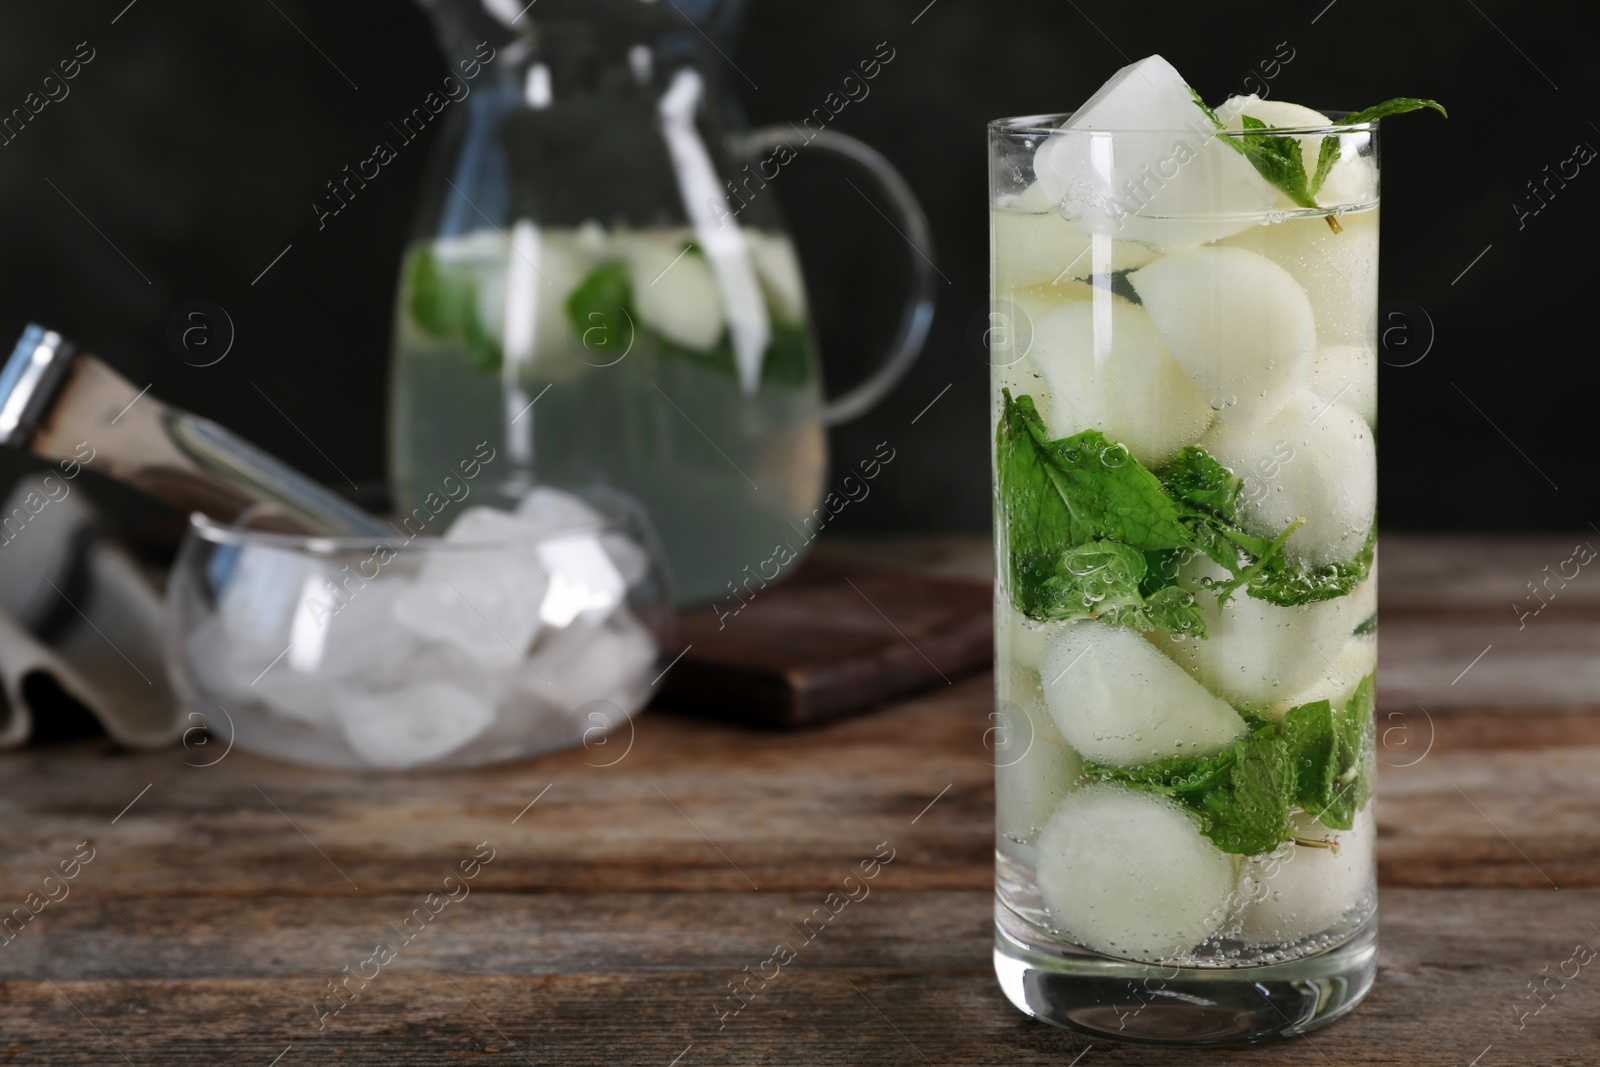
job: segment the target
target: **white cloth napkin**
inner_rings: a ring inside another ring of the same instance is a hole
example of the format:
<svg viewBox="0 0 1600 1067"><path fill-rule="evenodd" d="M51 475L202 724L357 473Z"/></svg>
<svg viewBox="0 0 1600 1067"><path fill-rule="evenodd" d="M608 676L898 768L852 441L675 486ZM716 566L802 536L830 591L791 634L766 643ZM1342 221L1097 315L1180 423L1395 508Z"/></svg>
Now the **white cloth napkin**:
<svg viewBox="0 0 1600 1067"><path fill-rule="evenodd" d="M67 480L49 476L22 478L0 508L0 748L23 745L42 723L86 709L113 739L132 748L154 748L170 744L183 734L183 719L162 664L163 607L160 593L127 552L97 534L92 509Z"/></svg>

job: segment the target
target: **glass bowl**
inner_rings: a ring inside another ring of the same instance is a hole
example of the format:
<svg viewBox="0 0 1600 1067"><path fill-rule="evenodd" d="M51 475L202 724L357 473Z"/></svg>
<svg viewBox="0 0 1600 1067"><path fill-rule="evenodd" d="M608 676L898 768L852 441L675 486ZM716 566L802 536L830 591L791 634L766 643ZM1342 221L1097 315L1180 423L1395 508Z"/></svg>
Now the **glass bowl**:
<svg viewBox="0 0 1600 1067"><path fill-rule="evenodd" d="M673 635L672 592L654 535L640 507L618 493L575 493L544 487L522 492L446 479L457 488L401 497L422 503L392 520L393 540L299 536L224 525L193 515L168 586L166 652L170 676L187 709L200 712L212 732L244 749L299 763L346 768L400 769L475 766L600 740L647 704Z"/></svg>

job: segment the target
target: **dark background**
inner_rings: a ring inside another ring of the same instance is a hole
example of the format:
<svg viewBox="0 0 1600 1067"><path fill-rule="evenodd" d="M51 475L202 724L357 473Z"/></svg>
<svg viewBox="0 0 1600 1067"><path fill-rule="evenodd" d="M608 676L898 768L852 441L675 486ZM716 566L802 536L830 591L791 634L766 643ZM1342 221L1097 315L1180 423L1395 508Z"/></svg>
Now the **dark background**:
<svg viewBox="0 0 1600 1067"><path fill-rule="evenodd" d="M1242 87L1286 43L1295 55L1271 83L1273 96L1328 109L1358 108L1398 94L1436 97L1451 109L1448 122L1429 112L1385 123L1382 295L1411 344L1381 370L1382 521L1387 528L1586 528L1591 520L1588 433L1599 375L1588 317L1593 277L1580 252L1595 235L1589 167L1519 224L1516 206L1537 207L1524 186L1600 135L1589 119L1597 78L1578 5L1550 13L1500 0L1419 5L1351 0L1227 4L1063 2L756 0L730 58L750 79L724 71L755 125L805 115L883 40L897 51L865 101L847 107L832 126L878 146L902 169L932 217L941 282L932 338L917 368L878 410L833 434L835 468L850 466L887 438L900 458L874 486L876 505L845 509L839 530L983 530L989 527L986 372L979 341L987 299L985 121L1003 115L1072 109L1126 60L1161 52L1213 103ZM396 273L427 151L413 144L325 232L316 232L310 204L326 180L363 156L376 131L438 85L446 66L424 14L400 0L245 0L227 5L145 0L62 4L33 0L0 13L0 113L7 113L83 40L96 51L61 102L50 104L0 156L0 328L4 347L28 319L61 329L167 400L223 422L325 481L380 478L387 355ZM890 332L909 249L827 161L802 153L777 186L800 243L831 381L852 381ZM238 331L234 351L216 367L193 369L170 353L164 335L174 308L196 298L226 307ZM292 241L293 249L254 287L249 283ZM911 422L948 383L949 391L913 426Z"/></svg>

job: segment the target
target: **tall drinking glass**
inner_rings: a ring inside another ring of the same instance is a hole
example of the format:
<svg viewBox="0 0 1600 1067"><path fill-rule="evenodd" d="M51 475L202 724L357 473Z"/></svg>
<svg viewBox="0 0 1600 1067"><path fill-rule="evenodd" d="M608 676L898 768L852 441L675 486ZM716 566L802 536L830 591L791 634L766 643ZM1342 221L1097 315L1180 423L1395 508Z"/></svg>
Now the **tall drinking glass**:
<svg viewBox="0 0 1600 1067"><path fill-rule="evenodd" d="M1057 1025L1120 1040L1173 1044L1242 1043L1307 1031L1349 1012L1370 988L1376 970L1372 715L1376 661L1375 460L1378 180L1376 123L1290 130L1091 131L1059 129L1066 116L1035 116L990 124L992 248L992 437L996 493L996 970L1005 993L1023 1011ZM1286 156L1287 138L1296 138L1316 207L1299 206L1263 179L1253 162Z"/></svg>

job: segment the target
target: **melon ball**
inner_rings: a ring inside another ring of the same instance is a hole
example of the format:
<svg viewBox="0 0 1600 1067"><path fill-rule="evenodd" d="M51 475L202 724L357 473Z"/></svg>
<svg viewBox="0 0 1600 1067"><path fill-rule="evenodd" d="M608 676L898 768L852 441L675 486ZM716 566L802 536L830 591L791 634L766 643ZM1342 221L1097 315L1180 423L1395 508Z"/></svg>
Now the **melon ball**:
<svg viewBox="0 0 1600 1067"><path fill-rule="evenodd" d="M1243 864L1239 883L1240 915L1243 940L1259 944L1289 944L1327 929L1350 910L1371 900L1376 892L1374 850L1376 834L1372 804L1356 814L1351 831L1332 831L1307 813L1296 813L1291 819L1296 838L1337 841L1338 850L1294 844L1285 862L1258 857Z"/></svg>
<svg viewBox="0 0 1600 1067"><path fill-rule="evenodd" d="M1284 554L1290 559L1313 567L1352 559L1363 547L1373 522L1376 503L1376 458L1374 438L1366 421L1348 406L1327 401L1308 390L1296 394L1265 425L1246 429L1219 420L1198 444L1244 480L1239 521L1251 534L1273 538L1300 516L1307 520L1285 543Z"/></svg>
<svg viewBox="0 0 1600 1067"><path fill-rule="evenodd" d="M1194 818L1165 797L1108 784L1095 784L1064 797L1038 838L1037 869L1039 890L1055 924L1083 946L1108 955L1137 960L1162 959L1182 955L1214 934L1227 912L1226 902L1235 881L1235 861L1203 836Z"/></svg>
<svg viewBox="0 0 1600 1067"><path fill-rule="evenodd" d="M1365 132L1339 134L1340 154L1316 194L1317 203L1325 208L1371 202L1377 197L1376 170L1369 156L1361 155L1372 135ZM1216 111L1228 130L1243 130L1242 116L1247 115L1278 129L1317 129L1336 125L1326 115L1310 108L1280 100L1264 100L1252 95L1230 97ZM1325 135L1320 133L1292 134L1300 144L1302 164L1309 190L1317 168ZM1303 207L1280 193L1279 207L1297 211Z"/></svg>
<svg viewBox="0 0 1600 1067"><path fill-rule="evenodd" d="M1368 577L1351 592L1353 603L1352 616L1356 626L1376 617L1378 609L1378 561L1376 545Z"/></svg>
<svg viewBox="0 0 1600 1067"><path fill-rule="evenodd" d="M1317 203L1323 207L1350 207L1375 204L1378 198L1378 175L1376 166L1371 156L1359 154L1368 141L1370 134L1341 134L1342 145L1340 158L1333 165L1316 195ZM1341 212L1340 222L1346 217Z"/></svg>
<svg viewBox="0 0 1600 1067"><path fill-rule="evenodd" d="M1101 294L1103 298L1087 303L1070 303L1046 314L1034 323L1030 359L1046 381L1052 399L1047 421L1052 437L1062 438L1093 427L1126 447L1132 456L1147 467L1157 467L1173 459L1184 446L1197 440L1212 420L1213 413L1169 351L1146 314L1139 307L1119 297Z"/></svg>
<svg viewBox="0 0 1600 1067"><path fill-rule="evenodd" d="M1334 664L1352 630L1348 596L1294 607L1280 607L1236 591L1221 608L1203 580L1222 581L1230 575L1205 557L1198 557L1180 568L1179 582L1194 591L1209 633L1206 638L1153 635L1151 642L1212 693L1238 707L1263 712L1282 706L1285 695L1296 693Z"/></svg>
<svg viewBox="0 0 1600 1067"><path fill-rule="evenodd" d="M1219 247L1247 250L1265 256L1286 270L1298 283L1311 303L1318 345L1362 345L1376 351L1378 322L1378 211L1374 209L1340 216L1341 232L1333 233L1322 217L1297 217L1251 227L1224 240Z"/></svg>
<svg viewBox="0 0 1600 1067"><path fill-rule="evenodd" d="M1053 638L1075 624L1069 620L1033 620L1017 610L1005 599L995 606L996 646L996 660L998 664L1005 664L1037 673L1043 653Z"/></svg>
<svg viewBox="0 0 1600 1067"><path fill-rule="evenodd" d="M1301 105L1279 100L1264 100L1254 94L1244 96L1231 96L1215 111L1227 130L1244 130L1243 117L1247 116L1279 129L1315 129L1330 126L1330 120L1322 113ZM1315 173L1322 140L1322 134L1294 134L1301 147L1302 162L1308 186ZM1282 197L1283 206L1294 208L1301 207Z"/></svg>
<svg viewBox="0 0 1600 1067"><path fill-rule="evenodd" d="M1007 733L991 738L991 760L996 763L996 833L1031 851L1030 845L1064 796L1075 786L1083 771L1083 759L1062 738L1044 707L1037 672L1010 667L998 712L1004 717L993 721L994 728L1003 728Z"/></svg>
<svg viewBox="0 0 1600 1067"><path fill-rule="evenodd" d="M1337 401L1360 414L1370 427L1376 427L1378 358L1375 346L1366 344L1341 344L1320 347L1312 361L1311 388L1316 395Z"/></svg>
<svg viewBox="0 0 1600 1067"><path fill-rule="evenodd" d="M1040 186L1035 182L1015 205L993 208L991 214L993 282L997 289L1008 289L1057 282L1089 274L1089 235L1069 225L1060 213L1058 205L1047 200L1036 206L1032 202L1043 198L1032 196Z"/></svg>
<svg viewBox="0 0 1600 1067"><path fill-rule="evenodd" d="M1040 659L1040 672L1045 704L1057 728L1068 743L1089 759L1117 766L1135 766L1174 755L1204 755L1216 752L1247 732L1247 725L1235 710L1209 692L1133 630L1091 622L1077 622L1051 640Z"/></svg>
<svg viewBox="0 0 1600 1067"><path fill-rule="evenodd" d="M997 292L991 303L991 312L986 335L993 390L998 412L1002 388L1009 389L1013 397L1031 395L1040 414L1048 425L1051 405L1050 387L1036 362L1029 358L1034 350L1035 323L1064 304L1091 302L1095 289L1082 281L1068 280L1056 285L1038 285Z"/></svg>
<svg viewBox="0 0 1600 1067"><path fill-rule="evenodd" d="M724 307L717 281L706 258L694 252L682 255L685 239L680 235L667 236L640 236L629 250L630 277L634 303L641 325L652 329L670 341L692 349L706 350L716 345L725 327Z"/></svg>
<svg viewBox="0 0 1600 1067"><path fill-rule="evenodd" d="M777 322L804 323L806 314L806 296L802 269L794 247L786 235L775 233L770 234L751 228L743 231L748 249L767 298L771 317Z"/></svg>
<svg viewBox="0 0 1600 1067"><path fill-rule="evenodd" d="M1378 644L1375 635L1348 637L1343 648L1315 679L1291 692L1287 692L1262 710L1273 719L1280 719L1289 709L1314 701L1326 699L1336 708L1342 710L1364 678L1376 670L1378 655Z"/></svg>
<svg viewBox="0 0 1600 1067"><path fill-rule="evenodd" d="M1221 246L1188 249L1167 255L1128 276L1166 345L1205 399L1229 423L1246 426L1261 425L1307 380L1316 344L1315 322L1310 301L1290 273L1264 256L1238 248Z"/></svg>

